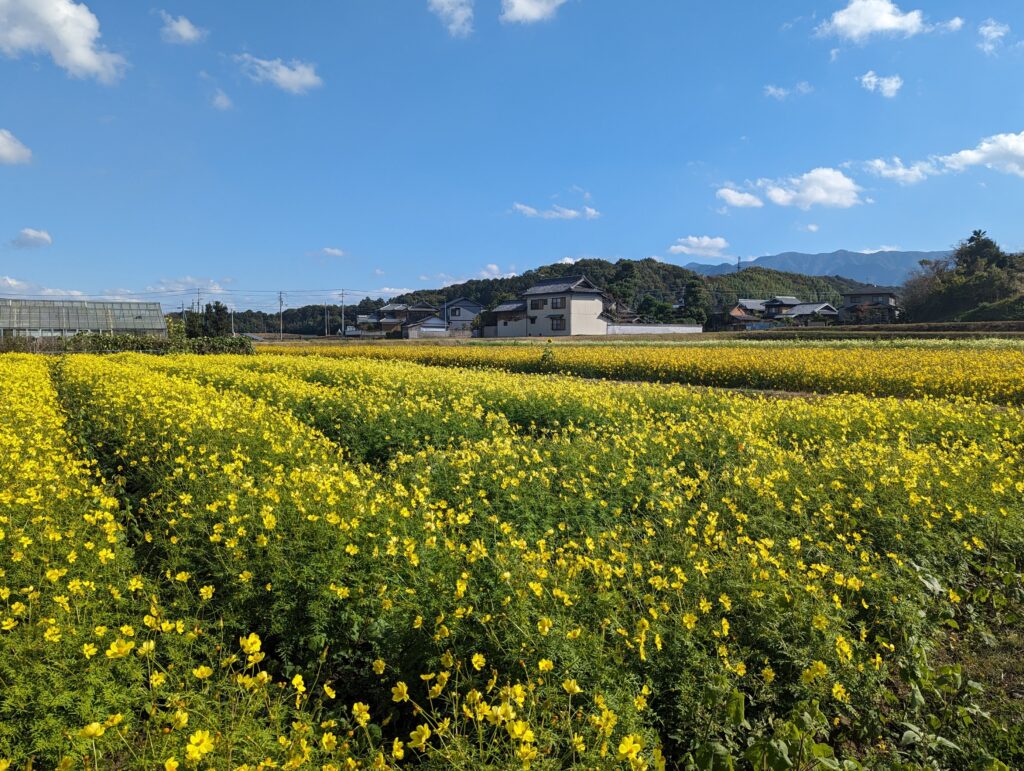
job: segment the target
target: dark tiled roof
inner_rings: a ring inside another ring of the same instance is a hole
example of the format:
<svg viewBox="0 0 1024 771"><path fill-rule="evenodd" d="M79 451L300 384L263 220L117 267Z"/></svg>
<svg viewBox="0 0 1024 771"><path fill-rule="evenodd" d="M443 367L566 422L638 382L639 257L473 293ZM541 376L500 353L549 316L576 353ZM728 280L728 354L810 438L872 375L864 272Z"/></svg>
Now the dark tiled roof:
<svg viewBox="0 0 1024 771"><path fill-rule="evenodd" d="M503 303L494 308L492 312L499 313L521 311L526 310L526 303L522 301L515 301Z"/></svg>
<svg viewBox="0 0 1024 771"><path fill-rule="evenodd" d="M770 304L776 305L777 304L797 306L803 303L800 300L792 296L777 296L765 302L765 305Z"/></svg>
<svg viewBox="0 0 1024 771"><path fill-rule="evenodd" d="M594 286L592 282L582 275L540 280L521 294L524 296L544 294L551 294L575 292L600 294L601 290Z"/></svg>
<svg viewBox="0 0 1024 771"><path fill-rule="evenodd" d="M834 307L827 303L804 303L799 304L784 312L784 315L791 316L821 314L832 315L838 313Z"/></svg>
<svg viewBox="0 0 1024 771"><path fill-rule="evenodd" d="M386 312L403 310L407 310L409 306L404 304L387 303L378 310Z"/></svg>

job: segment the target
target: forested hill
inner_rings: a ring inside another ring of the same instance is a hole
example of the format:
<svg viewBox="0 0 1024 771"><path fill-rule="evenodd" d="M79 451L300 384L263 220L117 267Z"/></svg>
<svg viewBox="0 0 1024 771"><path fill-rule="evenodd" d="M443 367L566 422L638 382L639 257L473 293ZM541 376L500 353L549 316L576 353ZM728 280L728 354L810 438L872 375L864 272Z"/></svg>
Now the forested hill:
<svg viewBox="0 0 1024 771"><path fill-rule="evenodd" d="M598 259L584 259L571 264L559 263L543 266L515 277L490 279L476 279L434 290L422 290L395 298L399 302L424 301L434 304L464 296L488 307L514 297L539 280L583 273L602 289L637 309L647 300L675 304L694 290L693 282L702 282L712 302L730 303L739 298L769 298L775 295L792 295L808 301L838 302L840 292L856 290L864 285L854 280L836 276L810 276L751 267L737 272L715 276L702 276L686 268L648 258L641 260L621 259L614 263Z"/></svg>

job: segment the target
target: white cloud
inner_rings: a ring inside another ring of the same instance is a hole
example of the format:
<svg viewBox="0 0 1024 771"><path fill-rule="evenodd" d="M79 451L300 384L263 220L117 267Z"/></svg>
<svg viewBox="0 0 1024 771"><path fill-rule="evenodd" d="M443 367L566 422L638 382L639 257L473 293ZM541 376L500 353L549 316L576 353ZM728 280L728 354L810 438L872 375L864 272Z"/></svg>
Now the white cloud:
<svg viewBox="0 0 1024 771"><path fill-rule="evenodd" d="M897 245L882 245L878 247L870 249L865 249L861 250L861 253L866 254L874 254L882 252L901 251L901 247Z"/></svg>
<svg viewBox="0 0 1024 771"><path fill-rule="evenodd" d="M897 95L903 84L903 80L899 75L887 76L879 76L872 69L858 79L864 89L873 92L877 91L887 98L893 98Z"/></svg>
<svg viewBox="0 0 1024 771"><path fill-rule="evenodd" d="M816 30L819 35L833 35L857 43L863 43L873 36L880 35L909 37L932 31L958 31L963 25L963 20L959 17L934 25L927 23L921 10L904 12L891 0L850 0L846 7L834 13L829 20L820 25Z"/></svg>
<svg viewBox="0 0 1024 771"><path fill-rule="evenodd" d="M188 45L195 44L203 40L208 34L208 30L197 27L185 16L174 17L165 11L160 9L159 14L165 24L161 29L161 37L166 42L174 44Z"/></svg>
<svg viewBox="0 0 1024 771"><path fill-rule="evenodd" d="M775 99L779 101L783 101L791 95L806 95L812 93L814 89L812 85L806 81L800 81L792 88L782 87L772 84L765 85L763 89L764 95Z"/></svg>
<svg viewBox="0 0 1024 771"><path fill-rule="evenodd" d="M324 247L317 252L320 256L331 257L342 257L346 256L346 252L340 248L334 247Z"/></svg>
<svg viewBox="0 0 1024 771"><path fill-rule="evenodd" d="M995 55L998 50L1003 44L1003 39L1010 33L1010 26L1000 23L993 19L989 18L979 26L978 30L981 40L978 44L978 48L988 55Z"/></svg>
<svg viewBox="0 0 1024 771"><path fill-rule="evenodd" d="M848 208L864 202L860 197L861 188L841 171L831 168L817 168L798 177L793 177L781 180L759 180L759 185L765 188L767 198L778 206L794 206L806 210L814 206L820 206L838 208Z"/></svg>
<svg viewBox="0 0 1024 771"><path fill-rule="evenodd" d="M371 291L371 294L375 294L385 296L390 296L409 293L417 290L410 288L385 287L381 287Z"/></svg>
<svg viewBox="0 0 1024 771"><path fill-rule="evenodd" d="M576 264L579 260L579 258L575 258L566 256L559 260L558 263L566 265L572 265Z"/></svg>
<svg viewBox="0 0 1024 771"><path fill-rule="evenodd" d="M440 17L447 27L449 34L454 37L465 37L471 34L473 30L473 0L429 0L428 5L430 10Z"/></svg>
<svg viewBox="0 0 1024 771"><path fill-rule="evenodd" d="M224 111L231 110L233 107L233 102L231 99L222 89L217 88L211 100L212 106L219 110Z"/></svg>
<svg viewBox="0 0 1024 771"><path fill-rule="evenodd" d="M106 85L118 81L127 66L127 62L123 56L108 51L99 45L100 25L97 18L84 3L77 3L72 0L0 0L0 52L13 59L23 53L48 53L56 64L74 77L83 78L93 77Z"/></svg>
<svg viewBox="0 0 1024 771"><path fill-rule="evenodd" d="M546 20L552 18L560 6L568 0L502 0L502 9L501 20L507 22L531 23Z"/></svg>
<svg viewBox="0 0 1024 771"><path fill-rule="evenodd" d="M47 287L36 283L24 281L8 276L0 275L0 294L7 296L37 297L42 296L65 297L72 298L81 297L85 294L78 290L70 290Z"/></svg>
<svg viewBox="0 0 1024 771"><path fill-rule="evenodd" d="M564 207L559 205L553 205L551 209L543 210L518 202L512 204L512 210L529 218L555 219L566 220L586 219L590 220L599 218L602 214L597 210L589 206L584 206L582 210Z"/></svg>
<svg viewBox="0 0 1024 771"><path fill-rule="evenodd" d="M819 225L812 223L803 227L804 230L811 233L816 233L820 230Z"/></svg>
<svg viewBox="0 0 1024 771"><path fill-rule="evenodd" d="M840 53L840 48L832 48L830 51L830 62L834 63L838 60Z"/></svg>
<svg viewBox="0 0 1024 771"><path fill-rule="evenodd" d="M23 228L13 240L12 245L17 248L27 249L28 248L35 248L52 245L53 241L52 237L47 231L33 228Z"/></svg>
<svg viewBox="0 0 1024 771"><path fill-rule="evenodd" d="M198 288L204 294L222 294L226 291L222 283L230 283L230 279L220 281L210 278L187 275L181 277L171 278L164 278L145 287L145 293L185 292L183 291L195 292Z"/></svg>
<svg viewBox="0 0 1024 771"><path fill-rule="evenodd" d="M941 156L937 159L947 170L959 172L973 166L981 166L1001 172L1024 177L1024 131L1018 134L1005 133L986 138L973 149L963 150L950 155Z"/></svg>
<svg viewBox="0 0 1024 771"><path fill-rule="evenodd" d="M0 164L25 164L30 162L32 158L32 151L18 140L8 129L0 129Z"/></svg>
<svg viewBox="0 0 1024 771"><path fill-rule="evenodd" d="M484 279L505 278L516 277L517 273L513 271L502 271L498 264L487 264L479 273L479 277Z"/></svg>
<svg viewBox="0 0 1024 771"><path fill-rule="evenodd" d="M684 238L677 239L676 243L669 247L670 254L682 254L706 257L723 257L723 252L729 245L727 240L722 237L696 236L691 235Z"/></svg>
<svg viewBox="0 0 1024 771"><path fill-rule="evenodd" d="M385 275L385 271L379 268L375 268L373 272L375 276L381 276Z"/></svg>
<svg viewBox="0 0 1024 771"><path fill-rule="evenodd" d="M867 162L867 169L872 173L882 178L895 180L902 185L915 184L930 176L940 172L933 163L925 161L917 162L907 167L899 157L893 157L890 162L883 159L875 159Z"/></svg>
<svg viewBox="0 0 1024 771"><path fill-rule="evenodd" d="M932 156L927 160L919 161L907 166L896 156L890 161L875 159L866 163L866 168L876 176L894 180L904 185L918 183L931 176L953 172L960 172L979 166L1003 173L1024 177L1024 131L1018 134L1006 133L984 138L976 147L945 155Z"/></svg>
<svg viewBox="0 0 1024 771"><path fill-rule="evenodd" d="M759 208L764 205L762 200L756 195L726 187L720 189L716 192L716 196L722 200L729 206L739 208Z"/></svg>
<svg viewBox="0 0 1024 771"><path fill-rule="evenodd" d="M293 94L302 94L323 84L322 80L316 73L314 64L293 60L287 64L280 59L269 60L261 59L247 53L234 56L234 60L240 64L243 72L254 81L260 83L267 82Z"/></svg>

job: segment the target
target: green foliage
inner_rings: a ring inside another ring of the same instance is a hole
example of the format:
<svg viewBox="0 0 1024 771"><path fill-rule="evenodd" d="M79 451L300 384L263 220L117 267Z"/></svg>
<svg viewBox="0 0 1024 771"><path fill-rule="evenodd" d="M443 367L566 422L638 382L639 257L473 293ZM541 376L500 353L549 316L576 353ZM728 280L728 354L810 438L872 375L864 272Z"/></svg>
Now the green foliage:
<svg viewBox="0 0 1024 771"><path fill-rule="evenodd" d="M176 326L175 331L166 338L160 338L129 335L114 335L82 333L67 339L59 350L68 353L105 353L128 352L168 353L237 354L254 354L254 348L251 340L243 337L200 337L192 338L181 336L179 332L181 326Z"/></svg>
<svg viewBox="0 0 1024 771"><path fill-rule="evenodd" d="M908 321L981 320L1010 320L1020 317L1020 296L1024 288L1024 255L1005 253L984 231L975 230L948 259L922 262L921 269L906 282L904 299Z"/></svg>

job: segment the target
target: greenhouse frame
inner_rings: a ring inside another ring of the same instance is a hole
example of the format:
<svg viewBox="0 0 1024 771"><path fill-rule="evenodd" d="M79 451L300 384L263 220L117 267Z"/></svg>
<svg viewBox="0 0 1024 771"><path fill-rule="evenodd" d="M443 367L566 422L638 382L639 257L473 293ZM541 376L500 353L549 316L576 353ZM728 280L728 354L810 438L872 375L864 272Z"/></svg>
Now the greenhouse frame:
<svg viewBox="0 0 1024 771"><path fill-rule="evenodd" d="M81 332L167 337L167 329L161 306L158 302L42 300L0 299L0 338L13 337L69 337Z"/></svg>

